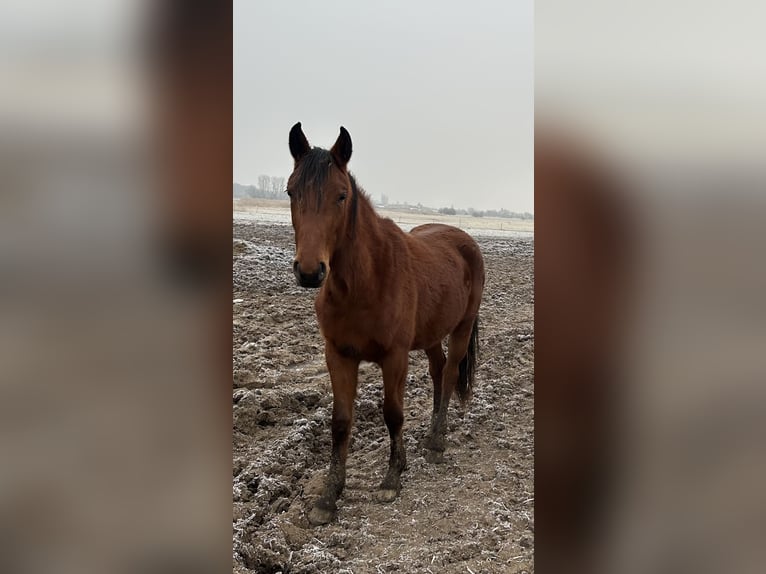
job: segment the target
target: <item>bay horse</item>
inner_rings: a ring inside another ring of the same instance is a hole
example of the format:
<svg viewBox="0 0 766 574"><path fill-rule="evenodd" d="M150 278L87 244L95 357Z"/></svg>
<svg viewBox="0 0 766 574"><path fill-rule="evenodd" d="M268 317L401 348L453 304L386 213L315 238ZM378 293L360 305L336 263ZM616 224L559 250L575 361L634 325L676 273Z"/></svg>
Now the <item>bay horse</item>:
<svg viewBox="0 0 766 574"><path fill-rule="evenodd" d="M299 286L320 289L315 300L315 311L325 343L325 356L333 391L332 432L332 456L323 491L308 515L312 525L328 524L336 514L336 502L345 486L346 462L361 360L377 363L382 369L384 388L383 416L390 436L389 468L375 496L380 502L392 502L400 492L400 476L407 463L402 435L404 386L407 378L409 350L426 350L434 389L431 425L424 444L428 462L443 461L448 406L454 389L463 404L471 397L478 347L478 315L485 279L483 259L478 245L465 231L443 224L424 224L405 234L392 220L378 216L371 203L347 168L352 152L352 140L344 127L330 150L310 146L299 121L289 132L289 147L295 167L287 182L296 247L293 271ZM449 335L448 356L443 353L442 342Z"/></svg>

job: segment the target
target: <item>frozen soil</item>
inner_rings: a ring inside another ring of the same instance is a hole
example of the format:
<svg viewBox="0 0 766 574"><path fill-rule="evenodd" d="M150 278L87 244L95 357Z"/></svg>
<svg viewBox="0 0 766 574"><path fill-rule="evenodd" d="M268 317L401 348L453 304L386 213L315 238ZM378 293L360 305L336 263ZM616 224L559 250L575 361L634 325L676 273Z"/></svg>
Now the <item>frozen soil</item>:
<svg viewBox="0 0 766 574"><path fill-rule="evenodd" d="M485 258L487 281L480 313L480 353L473 399L464 411L452 401L445 464L427 464L419 445L429 422L433 391L424 352L412 352L405 401L405 440L408 458L400 496L390 504L377 503L372 496L386 470L390 444L382 413L382 380L378 366L364 363L360 369L358 396L344 492L339 500L337 521L322 527L309 527L306 515L321 488L328 466L331 446L330 422L332 395L313 305L314 291L297 287L292 274L293 238L290 226L253 223L234 223L233 568L235 573L403 572L508 573L533 571L534 508L533 487L533 249L533 239L485 237L477 238Z"/></svg>

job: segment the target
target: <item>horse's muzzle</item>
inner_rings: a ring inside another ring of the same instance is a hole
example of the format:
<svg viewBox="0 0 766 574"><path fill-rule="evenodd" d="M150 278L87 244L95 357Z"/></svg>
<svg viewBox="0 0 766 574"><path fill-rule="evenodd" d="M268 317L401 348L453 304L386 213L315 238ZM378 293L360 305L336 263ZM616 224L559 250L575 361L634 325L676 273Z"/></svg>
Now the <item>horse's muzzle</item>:
<svg viewBox="0 0 766 574"><path fill-rule="evenodd" d="M307 288L317 288L321 286L326 276L326 265L324 262L320 262L318 269L312 273L304 273L300 268L299 262L296 259L293 266L293 271L299 286Z"/></svg>

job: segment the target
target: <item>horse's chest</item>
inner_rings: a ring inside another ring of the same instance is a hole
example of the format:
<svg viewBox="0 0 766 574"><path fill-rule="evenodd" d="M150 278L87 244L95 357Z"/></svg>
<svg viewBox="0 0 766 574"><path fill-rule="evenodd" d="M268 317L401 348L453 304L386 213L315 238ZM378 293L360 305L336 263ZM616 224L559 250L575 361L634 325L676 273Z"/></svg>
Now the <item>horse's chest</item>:
<svg viewBox="0 0 766 574"><path fill-rule="evenodd" d="M376 313L360 311L351 312L347 309L342 309L329 306L317 307L317 315L320 329L324 338L332 343L343 355L362 360L375 361L384 354L387 340L391 338L388 332L390 330Z"/></svg>
<svg viewBox="0 0 766 574"><path fill-rule="evenodd" d="M318 322L323 335L334 340L351 340L359 342L373 338L380 326L377 318L369 314L361 314L357 313L353 314L335 313L325 311L318 314Z"/></svg>

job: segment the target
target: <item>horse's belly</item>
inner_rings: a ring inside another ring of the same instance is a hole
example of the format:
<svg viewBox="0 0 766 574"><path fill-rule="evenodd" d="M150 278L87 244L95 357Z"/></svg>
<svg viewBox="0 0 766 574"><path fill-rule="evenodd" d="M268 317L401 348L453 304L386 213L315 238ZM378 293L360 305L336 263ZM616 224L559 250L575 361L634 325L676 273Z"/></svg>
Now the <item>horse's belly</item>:
<svg viewBox="0 0 766 574"><path fill-rule="evenodd" d="M418 310L415 335L411 349L426 349L439 343L455 329L465 315L468 299L467 294L453 292L428 305L420 305Z"/></svg>
<svg viewBox="0 0 766 574"><path fill-rule="evenodd" d="M411 346L411 350L427 349L444 340L454 329L460 320L460 317L451 322L441 321L437 324L428 323L422 330L417 332Z"/></svg>

